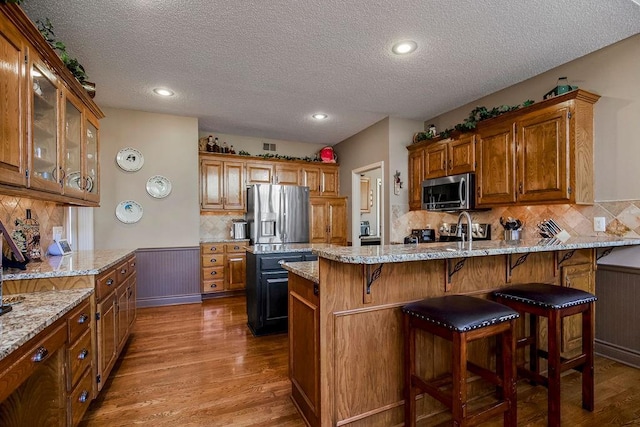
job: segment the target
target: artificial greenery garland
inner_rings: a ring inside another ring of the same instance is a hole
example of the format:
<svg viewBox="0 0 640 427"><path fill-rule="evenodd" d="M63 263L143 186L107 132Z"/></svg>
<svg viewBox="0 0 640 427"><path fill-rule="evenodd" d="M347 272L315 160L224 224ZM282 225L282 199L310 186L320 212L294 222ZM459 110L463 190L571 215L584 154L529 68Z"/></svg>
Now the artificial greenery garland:
<svg viewBox="0 0 640 427"><path fill-rule="evenodd" d="M531 105L535 102L532 100L527 100L521 104L514 106L503 105L495 107L490 110L483 106L479 106L473 109L463 123L456 124L453 128L448 128L434 135L428 132L419 132L414 139L415 143L425 140L438 139L446 139L450 137L453 131L466 132L474 130L479 122L496 117L508 112L516 110L522 107L526 107Z"/></svg>

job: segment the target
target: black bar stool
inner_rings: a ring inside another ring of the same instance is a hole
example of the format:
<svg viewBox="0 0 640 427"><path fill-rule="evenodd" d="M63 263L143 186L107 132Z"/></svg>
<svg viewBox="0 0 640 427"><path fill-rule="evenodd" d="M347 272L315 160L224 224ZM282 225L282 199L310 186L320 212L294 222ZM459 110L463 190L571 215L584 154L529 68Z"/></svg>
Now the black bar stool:
<svg viewBox="0 0 640 427"><path fill-rule="evenodd" d="M473 426L485 421L496 415L503 413L505 426L517 426L517 407L515 373L515 339L514 335L515 321L519 314L508 307L488 300L462 295L453 295L427 299L406 305L402 308L403 314L404 342L405 353L404 378L405 426L416 427L416 397L419 392L426 392L449 408L452 412L454 425L463 426ZM438 378L427 381L416 374L416 352L415 339L416 329L422 329L452 342L452 373L446 378ZM498 387L498 402L469 414L467 403L467 371L474 373ZM500 334L500 360L496 359L496 372L481 367L467 360L467 344L471 341ZM452 393L447 393L442 387L452 383Z"/></svg>
<svg viewBox="0 0 640 427"><path fill-rule="evenodd" d="M530 335L517 340L517 347L529 347L529 369L523 366L518 366L517 371L520 376L527 378L534 384L542 384L548 388L548 426L560 426L560 385L561 373L569 369L575 369L582 372L582 405L585 410L594 411L594 303L597 299L594 295L578 289L541 283L532 283L508 287L492 292L495 300L516 310L523 316L528 312L530 321ZM582 354L570 359L561 358L562 318L582 313ZM538 316L546 317L548 321L548 352L538 349ZM548 377L541 376L538 361L541 357L548 360Z"/></svg>

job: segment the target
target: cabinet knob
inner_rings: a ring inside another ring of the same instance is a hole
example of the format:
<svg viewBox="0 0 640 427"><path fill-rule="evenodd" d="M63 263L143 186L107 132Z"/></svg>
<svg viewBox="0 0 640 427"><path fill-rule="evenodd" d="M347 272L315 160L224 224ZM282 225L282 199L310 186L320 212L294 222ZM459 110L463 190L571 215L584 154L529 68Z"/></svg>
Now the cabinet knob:
<svg viewBox="0 0 640 427"><path fill-rule="evenodd" d="M519 185L519 193L522 194L523 194L523 186L522 181Z"/></svg>
<svg viewBox="0 0 640 427"><path fill-rule="evenodd" d="M211 247L210 250L212 252L217 250L217 247L213 246L215 247Z"/></svg>
<svg viewBox="0 0 640 427"><path fill-rule="evenodd" d="M89 351L85 348L83 348L81 352L78 354L77 358L80 360L84 360L89 355Z"/></svg>
<svg viewBox="0 0 640 427"><path fill-rule="evenodd" d="M87 315L83 313L83 314L80 315L77 322L79 324L83 324L89 319L88 315Z"/></svg>
<svg viewBox="0 0 640 427"><path fill-rule="evenodd" d="M217 275L217 271L212 271L210 274L213 276Z"/></svg>
<svg viewBox="0 0 640 427"><path fill-rule="evenodd" d="M78 399L78 400L80 403L84 403L87 401L89 394L90 393L86 390L84 390L80 395Z"/></svg>
<svg viewBox="0 0 640 427"><path fill-rule="evenodd" d="M49 352L46 348L41 346L36 350L31 359L34 362L39 363L37 362L42 362L47 356Z"/></svg>
<svg viewBox="0 0 640 427"><path fill-rule="evenodd" d="M110 278L110 279L107 280L106 283L107 286L110 286L114 284L114 280Z"/></svg>
<svg viewBox="0 0 640 427"><path fill-rule="evenodd" d="M122 268L120 272L121 274L125 274L127 273L127 269L123 268L123 270Z"/></svg>
<svg viewBox="0 0 640 427"><path fill-rule="evenodd" d="M217 262L217 259L216 258L212 258L211 257L210 262L215 263L213 262Z"/></svg>
<svg viewBox="0 0 640 427"><path fill-rule="evenodd" d="M234 250L238 250L241 248L238 246L234 246Z"/></svg>
<svg viewBox="0 0 640 427"><path fill-rule="evenodd" d="M212 288L216 288L217 286L217 284L211 284L210 287Z"/></svg>
<svg viewBox="0 0 640 427"><path fill-rule="evenodd" d="M449 166L448 164L449 169L452 169L452 161L453 160L449 159Z"/></svg>

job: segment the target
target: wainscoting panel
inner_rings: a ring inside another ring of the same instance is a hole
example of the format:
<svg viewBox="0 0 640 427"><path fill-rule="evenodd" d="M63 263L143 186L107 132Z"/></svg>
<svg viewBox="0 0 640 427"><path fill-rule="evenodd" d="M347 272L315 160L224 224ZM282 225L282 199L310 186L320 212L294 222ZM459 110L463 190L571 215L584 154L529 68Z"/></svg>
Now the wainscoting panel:
<svg viewBox="0 0 640 427"><path fill-rule="evenodd" d="M596 294L598 298L596 305L596 353L624 363L640 368L640 334L637 329L640 324L640 269L603 265L599 265L596 278Z"/></svg>
<svg viewBox="0 0 640 427"><path fill-rule="evenodd" d="M201 302L200 283L200 250L198 245L194 247L159 248L145 248L136 250L137 266L137 307L147 307Z"/></svg>

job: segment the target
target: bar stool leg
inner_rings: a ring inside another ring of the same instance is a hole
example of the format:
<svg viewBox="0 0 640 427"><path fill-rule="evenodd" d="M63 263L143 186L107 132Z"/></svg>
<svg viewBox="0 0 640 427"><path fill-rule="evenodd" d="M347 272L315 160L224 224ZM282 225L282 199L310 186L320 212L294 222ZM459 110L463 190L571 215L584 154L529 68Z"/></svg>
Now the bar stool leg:
<svg viewBox="0 0 640 427"><path fill-rule="evenodd" d="M512 319L510 329L501 334L501 356L502 358L501 373L503 377L503 398L509 402L509 410L504 413L504 426L509 427L517 427L517 413L516 368L514 360L515 358L516 344L515 335L516 321ZM496 362L499 366L500 361Z"/></svg>
<svg viewBox="0 0 640 427"><path fill-rule="evenodd" d="M416 391L412 383L412 378L415 373L415 330L410 327L410 316L405 314L403 315L404 343L404 383L404 398L405 404L404 408L405 416L405 426L410 427L416 427Z"/></svg>
<svg viewBox="0 0 640 427"><path fill-rule="evenodd" d="M549 310L547 318L548 318L548 426L553 427L560 427L560 409L561 365L560 354L561 332L561 323L559 310Z"/></svg>
<svg viewBox="0 0 640 427"><path fill-rule="evenodd" d="M593 347L594 337L594 305L592 302L586 311L582 313L582 352L586 357L582 372L582 404L583 408L593 412L594 408L594 351Z"/></svg>
<svg viewBox="0 0 640 427"><path fill-rule="evenodd" d="M466 333L454 333L452 339L452 375L453 379L452 396L453 400L452 404L453 426L460 426L464 425L464 420L466 416L467 410L466 404L467 400L467 389L466 385L467 371L467 350Z"/></svg>
<svg viewBox="0 0 640 427"><path fill-rule="evenodd" d="M532 342L529 348L530 366L530 370L536 375L529 380L530 384L535 386L538 382L533 378L537 378L539 376L540 372L538 356L538 316L533 314L529 314L529 323L530 335ZM524 313L521 313L521 316L524 317Z"/></svg>

